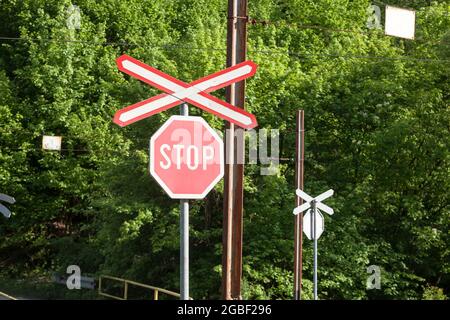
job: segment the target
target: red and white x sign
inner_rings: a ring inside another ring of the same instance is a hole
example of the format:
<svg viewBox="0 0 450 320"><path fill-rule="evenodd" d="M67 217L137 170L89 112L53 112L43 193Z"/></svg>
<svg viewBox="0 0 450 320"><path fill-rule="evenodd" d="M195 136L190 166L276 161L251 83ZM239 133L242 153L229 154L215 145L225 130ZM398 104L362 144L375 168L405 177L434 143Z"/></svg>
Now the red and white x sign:
<svg viewBox="0 0 450 320"><path fill-rule="evenodd" d="M246 61L229 68L199 79L188 84L143 63L127 55L123 55L116 59L119 70L130 75L159 89L167 93L164 93L129 106L118 111L114 117L114 122L121 126L125 126L185 102L189 103L216 115L221 118L236 124L245 129L250 129L257 126L257 122L255 116L207 93L224 87L252 76L256 73L257 65L251 61Z"/></svg>

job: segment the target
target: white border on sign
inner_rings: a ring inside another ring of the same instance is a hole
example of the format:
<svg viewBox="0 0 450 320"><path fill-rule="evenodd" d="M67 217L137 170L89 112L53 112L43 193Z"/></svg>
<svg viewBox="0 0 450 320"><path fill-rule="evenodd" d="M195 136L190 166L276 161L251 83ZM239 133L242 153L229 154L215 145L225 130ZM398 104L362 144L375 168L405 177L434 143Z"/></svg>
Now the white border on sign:
<svg viewBox="0 0 450 320"><path fill-rule="evenodd" d="M149 147L150 151L150 172L153 177L161 186L172 199L203 199L214 187L222 178L224 174L224 148L223 141L214 129L210 127L208 123L201 117L193 116L187 116L173 115L159 128L151 138ZM173 193L170 189L155 172L154 153L154 143L156 139L160 136L169 125L175 121L191 121L198 122L202 123L205 127L218 142L219 144L219 155L221 160L220 165L220 173L205 190L202 194L177 194Z"/></svg>

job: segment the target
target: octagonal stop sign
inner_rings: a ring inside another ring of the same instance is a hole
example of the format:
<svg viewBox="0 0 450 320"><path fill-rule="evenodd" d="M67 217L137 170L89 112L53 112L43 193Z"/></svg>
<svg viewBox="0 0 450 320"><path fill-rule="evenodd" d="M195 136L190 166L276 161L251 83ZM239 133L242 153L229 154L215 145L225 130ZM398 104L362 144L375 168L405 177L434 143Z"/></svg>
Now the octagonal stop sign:
<svg viewBox="0 0 450 320"><path fill-rule="evenodd" d="M172 199L203 199L208 193L223 176L224 172L224 152L223 141L215 131L201 117L181 116L172 116L150 139L150 170L151 174Z"/></svg>

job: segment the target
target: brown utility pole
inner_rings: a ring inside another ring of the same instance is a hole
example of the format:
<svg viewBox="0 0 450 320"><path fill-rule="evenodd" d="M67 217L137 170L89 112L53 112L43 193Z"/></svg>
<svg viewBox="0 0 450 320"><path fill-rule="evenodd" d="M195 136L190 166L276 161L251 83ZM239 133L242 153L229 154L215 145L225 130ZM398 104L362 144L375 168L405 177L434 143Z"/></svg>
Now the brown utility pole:
<svg viewBox="0 0 450 320"><path fill-rule="evenodd" d="M228 122L226 126L225 158L224 198L223 217L223 246L222 269L222 298L227 300L236 299L241 299L242 257L243 223L243 187L245 146L243 129ZM228 0L227 48L227 68L246 60L247 34L247 0ZM226 93L226 102L245 110L245 80L227 87Z"/></svg>
<svg viewBox="0 0 450 320"><path fill-rule="evenodd" d="M294 246L294 300L301 300L302 278L302 223L303 215L298 213L295 217ZM304 186L304 110L298 110L296 116L296 154L295 179L296 189L300 189L303 190ZM296 196L295 203L295 207L297 207L304 203L300 197Z"/></svg>

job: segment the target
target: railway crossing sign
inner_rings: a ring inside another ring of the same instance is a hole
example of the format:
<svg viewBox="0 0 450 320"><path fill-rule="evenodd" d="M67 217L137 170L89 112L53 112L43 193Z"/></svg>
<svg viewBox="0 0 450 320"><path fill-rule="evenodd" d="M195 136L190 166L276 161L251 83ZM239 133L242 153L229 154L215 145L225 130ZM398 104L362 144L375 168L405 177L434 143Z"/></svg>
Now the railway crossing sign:
<svg viewBox="0 0 450 320"><path fill-rule="evenodd" d="M224 150L223 141L213 129L201 117L190 117L187 102L245 129L251 129L257 126L256 117L242 109L236 107L209 94L212 91L223 88L252 76L256 73L257 65L251 61L246 61L199 79L188 84L127 55L123 55L116 59L119 70L165 92L156 96L134 104L116 112L113 122L123 127L178 105L182 104L181 111L182 116L172 116L150 139L150 173L158 182L171 198L180 199L180 299L185 300L189 299L189 199L203 199L215 185L224 176Z"/></svg>
<svg viewBox="0 0 450 320"><path fill-rule="evenodd" d="M314 299L317 300L317 288L318 284L317 277L317 241L324 230L324 220L322 215L319 210L319 209L331 215L334 213L334 210L328 206L322 203L322 201L330 197L334 194L334 191L331 189L314 198L310 196L300 189L296 189L297 196L303 199L306 202L297 207L293 210L293 214L297 215L303 211L308 210L303 219L303 231L310 240L314 240L313 254L314 258L313 276L314 292Z"/></svg>
<svg viewBox="0 0 450 320"><path fill-rule="evenodd" d="M176 199L203 199L208 193L223 176L224 172L224 152L223 141L219 136L207 123L203 118L188 116L173 116L150 138L150 172L171 198Z"/></svg>
<svg viewBox="0 0 450 320"><path fill-rule="evenodd" d="M233 123L245 129L250 129L257 126L256 117L242 109L236 107L209 94L211 92L252 76L256 73L257 65L251 61L246 61L210 75L199 79L188 84L127 55L123 55L116 59L119 70L167 93L150 98L129 106L116 112L113 122L121 126L125 126L183 103L184 102L194 105L223 119Z"/></svg>
<svg viewBox="0 0 450 320"><path fill-rule="evenodd" d="M0 201L2 201L6 202L10 204L14 204L16 201L14 198L5 194L0 193ZM9 218L11 216L11 212L10 211L7 207L0 203L0 213L1 213L7 218Z"/></svg>
<svg viewBox="0 0 450 320"><path fill-rule="evenodd" d="M306 202L294 209L293 213L296 215L310 208L311 207L311 203L314 199L318 209L320 209L330 215L334 214L334 210L320 201L322 201L330 197L334 194L334 191L331 189L325 192L314 198L313 198L300 189L296 189L296 194Z"/></svg>
<svg viewBox="0 0 450 320"><path fill-rule="evenodd" d="M296 190L296 194L306 202L298 207L294 209L294 214L296 215L306 210L308 210L303 218L303 231L309 240L314 240L316 236L319 239L324 230L324 220L322 215L318 209L320 209L331 215L334 213L334 210L320 201L322 201L333 195L334 191L331 189L314 198L311 197L302 190ZM314 233L313 219L312 215L314 214L310 208L313 201L315 202L316 210L315 220L316 228Z"/></svg>

